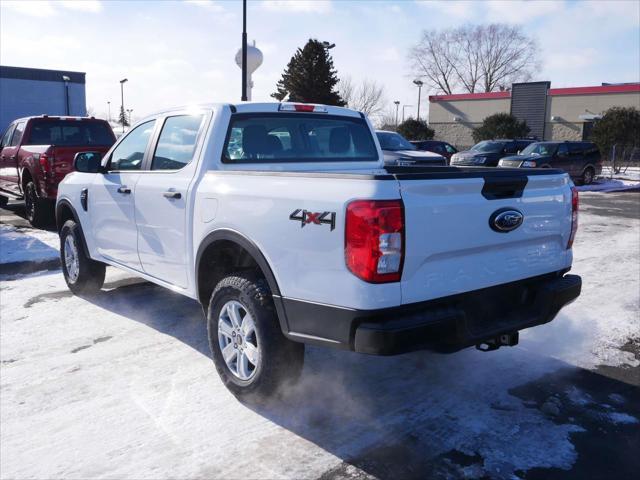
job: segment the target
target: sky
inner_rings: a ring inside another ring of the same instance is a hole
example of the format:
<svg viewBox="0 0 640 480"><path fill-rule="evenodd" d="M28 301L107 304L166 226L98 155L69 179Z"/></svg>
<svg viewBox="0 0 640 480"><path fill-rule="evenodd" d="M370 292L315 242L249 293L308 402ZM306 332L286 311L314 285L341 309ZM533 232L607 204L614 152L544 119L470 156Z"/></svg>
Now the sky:
<svg viewBox="0 0 640 480"><path fill-rule="evenodd" d="M640 0L607 1L440 1L250 0L248 4L248 36L264 53L264 62L254 74L253 101L273 101L270 95L292 55L311 37L337 44L331 51L339 77L347 76L357 83L368 80L384 86L386 103L391 112L394 99L407 106L407 115L416 115L417 94L407 57L408 50L418 42L423 29L438 29L473 23L501 22L519 25L540 44L542 66L532 80L550 80L553 87L599 85L603 82L640 82ZM87 104L96 116L106 117L108 100L114 117L120 104L120 78L128 78L125 88L125 108L132 108L135 119L165 108L199 102L239 102L241 75L234 59L241 42L242 4L239 0L166 1L18 1L0 0L0 61L2 65L66 70L86 72ZM421 112L427 111L429 91L423 89Z"/></svg>

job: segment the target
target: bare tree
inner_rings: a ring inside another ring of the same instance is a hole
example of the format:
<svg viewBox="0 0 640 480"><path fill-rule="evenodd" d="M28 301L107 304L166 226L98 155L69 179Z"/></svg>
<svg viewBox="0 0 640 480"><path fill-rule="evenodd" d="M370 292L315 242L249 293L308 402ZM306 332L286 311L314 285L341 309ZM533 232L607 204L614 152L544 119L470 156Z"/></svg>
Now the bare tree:
<svg viewBox="0 0 640 480"><path fill-rule="evenodd" d="M468 25L453 29L425 31L419 43L410 50L409 59L413 74L424 79L437 91L450 94L457 90L462 90L472 93L479 91L489 92L510 87L513 82L529 80L539 66L538 54L539 50L535 41L523 32L522 27L502 24Z"/></svg>
<svg viewBox="0 0 640 480"><path fill-rule="evenodd" d="M346 103L347 107L360 111L369 116L375 116L381 113L385 107L384 102L384 87L379 85L374 81L365 80L357 86L350 77L346 76L341 79L338 85L338 90L341 97Z"/></svg>

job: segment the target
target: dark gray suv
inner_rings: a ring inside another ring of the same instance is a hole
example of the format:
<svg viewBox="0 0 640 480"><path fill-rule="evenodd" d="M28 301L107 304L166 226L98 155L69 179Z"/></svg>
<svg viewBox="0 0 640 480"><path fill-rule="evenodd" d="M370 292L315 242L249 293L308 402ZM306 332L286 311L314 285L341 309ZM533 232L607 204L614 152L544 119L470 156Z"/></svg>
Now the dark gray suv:
<svg viewBox="0 0 640 480"><path fill-rule="evenodd" d="M601 174L602 166L602 161L600 153L596 145L590 142L568 141L560 142L537 142L528 146L517 155L502 158L499 162L498 167L520 168L554 168L561 169L568 173L576 183L587 184L592 183L595 177Z"/></svg>

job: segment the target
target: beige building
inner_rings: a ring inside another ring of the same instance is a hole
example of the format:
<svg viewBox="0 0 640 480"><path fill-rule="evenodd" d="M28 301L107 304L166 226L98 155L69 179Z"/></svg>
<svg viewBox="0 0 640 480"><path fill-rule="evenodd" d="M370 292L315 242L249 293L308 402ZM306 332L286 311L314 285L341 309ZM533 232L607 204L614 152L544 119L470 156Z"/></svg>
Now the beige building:
<svg viewBox="0 0 640 480"><path fill-rule="evenodd" d="M536 82L527 84L514 84L512 91L502 92L444 95L429 96L429 126L435 130L435 138L463 148L473 145L472 130L481 124L484 118L495 113L512 113L519 118L526 120L532 128L532 133L539 138L547 140L579 140L588 139L594 121L601 117L603 112L613 106L633 106L640 109L640 83L630 84L551 89L548 82Z"/></svg>

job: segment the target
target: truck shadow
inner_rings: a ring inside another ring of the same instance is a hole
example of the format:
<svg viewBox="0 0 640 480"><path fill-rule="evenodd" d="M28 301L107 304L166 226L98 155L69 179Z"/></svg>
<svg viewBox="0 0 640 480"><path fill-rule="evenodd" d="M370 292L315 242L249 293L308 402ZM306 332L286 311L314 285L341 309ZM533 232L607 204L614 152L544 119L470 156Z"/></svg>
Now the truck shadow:
<svg viewBox="0 0 640 480"><path fill-rule="evenodd" d="M420 352L391 357L377 357L320 348L307 348L302 376L297 383L286 386L278 397L267 403L246 403L247 408L338 458L338 464L321 478L568 478L607 477L615 469L616 477L630 477L637 465L635 450L640 447L637 428L640 417L640 390L635 386L570 366L561 361L518 347L485 354L470 349L450 355ZM88 300L105 309L144 324L173 337L209 358L206 327L198 302L137 279L106 284L106 290ZM283 456L282 445L277 441L261 442L260 458L271 459ZM287 457L313 462L303 442L288 442Z"/></svg>

